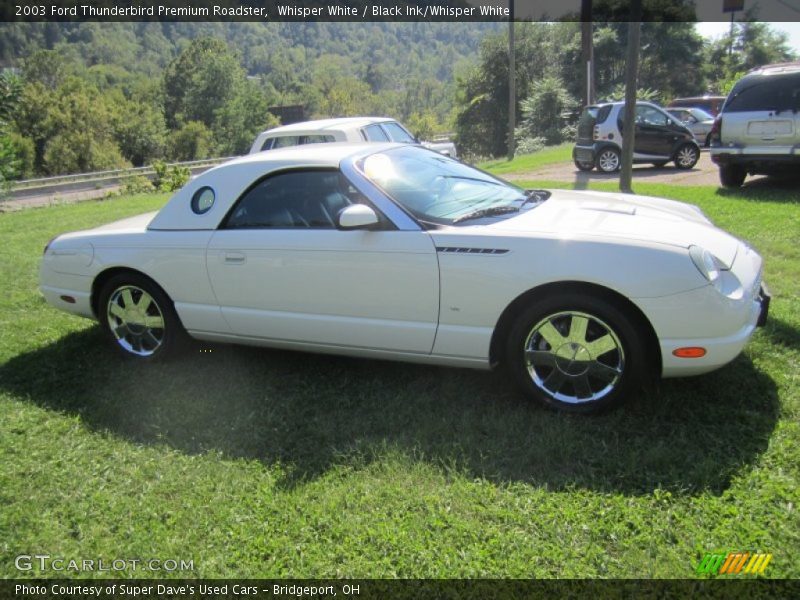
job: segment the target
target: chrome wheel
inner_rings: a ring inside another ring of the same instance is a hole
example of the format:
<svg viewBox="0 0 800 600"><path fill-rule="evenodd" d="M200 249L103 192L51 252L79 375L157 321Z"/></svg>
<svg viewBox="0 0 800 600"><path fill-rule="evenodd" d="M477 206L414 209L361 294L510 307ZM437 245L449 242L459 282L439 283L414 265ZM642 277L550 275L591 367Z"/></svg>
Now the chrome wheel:
<svg viewBox="0 0 800 600"><path fill-rule="evenodd" d="M675 161L679 168L688 169L693 167L697 162L699 157L696 149L690 145L686 145L680 148L676 156Z"/></svg>
<svg viewBox="0 0 800 600"><path fill-rule="evenodd" d="M601 171L608 173L614 172L618 170L620 166L620 154L614 150L609 149L601 151L597 159L598 166Z"/></svg>
<svg viewBox="0 0 800 600"><path fill-rule="evenodd" d="M165 327L164 316L158 304L150 294L141 288L133 285L124 285L113 291L109 298L107 305L108 326L118 345L127 352L139 356L147 357L153 355L164 343L166 331Z"/></svg>
<svg viewBox="0 0 800 600"><path fill-rule="evenodd" d="M524 343L524 364L533 384L546 395L563 403L576 404L597 401L613 392L621 380L625 366L625 358L622 345L618 336L610 326L598 318L586 313L571 311L565 311L550 315L541 320L530 331Z"/></svg>

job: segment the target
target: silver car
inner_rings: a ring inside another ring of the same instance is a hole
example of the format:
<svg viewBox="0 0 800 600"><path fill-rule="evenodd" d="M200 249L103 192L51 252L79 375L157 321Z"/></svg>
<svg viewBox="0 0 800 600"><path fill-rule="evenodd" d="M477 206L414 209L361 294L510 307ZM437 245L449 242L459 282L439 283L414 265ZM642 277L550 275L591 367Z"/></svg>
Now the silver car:
<svg viewBox="0 0 800 600"><path fill-rule="evenodd" d="M714 118L711 114L700 108L668 108L667 112L688 128L693 134L698 144L708 146L710 140L709 135L713 126Z"/></svg>
<svg viewBox="0 0 800 600"><path fill-rule="evenodd" d="M747 175L761 174L796 173L800 163L800 62L770 65L752 70L735 84L715 122L711 135L711 159L719 168L721 184L726 187L738 187L742 185Z"/></svg>

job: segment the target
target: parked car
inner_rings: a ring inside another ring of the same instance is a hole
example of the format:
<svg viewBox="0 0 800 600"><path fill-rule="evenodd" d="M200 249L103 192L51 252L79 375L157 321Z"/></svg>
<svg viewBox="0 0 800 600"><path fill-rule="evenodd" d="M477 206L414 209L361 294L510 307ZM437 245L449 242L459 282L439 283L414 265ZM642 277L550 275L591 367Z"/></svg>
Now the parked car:
<svg viewBox="0 0 800 600"><path fill-rule="evenodd" d="M401 124L393 119L381 117L352 117L300 122L267 130L258 135L251 148L250 153L259 152L289 146L303 145L315 143L346 142L393 142L418 144L453 158L457 158L456 146L450 141L437 142L419 141Z"/></svg>
<svg viewBox="0 0 800 600"><path fill-rule="evenodd" d="M714 124L711 135L711 159L719 167L720 181L724 187L740 187L748 174L776 174L782 172L796 172L800 164L800 63L785 63L777 65L771 65L751 71L735 84Z"/></svg>
<svg viewBox="0 0 800 600"><path fill-rule="evenodd" d="M482 369L504 364L527 395L559 409L585 412L613 406L636 391L641 380L649 375L688 376L715 370L737 357L756 326L767 319L769 297L761 283L762 259L751 247L716 227L694 206L664 199L599 192L524 190L428 149L408 145L335 143L282 149L241 157L200 174L175 194L161 210L90 230L60 235L47 243L41 265L40 289L48 303L62 310L99 321L112 348L134 361L152 361L172 354L185 334L204 340Z"/></svg>
<svg viewBox="0 0 800 600"><path fill-rule="evenodd" d="M694 97L678 98L673 100L668 104L667 108L699 108L704 110L715 117L720 111L725 101L725 96L709 95Z"/></svg>
<svg viewBox="0 0 800 600"><path fill-rule="evenodd" d="M693 134L698 144L708 146L710 140L709 136L714 122L714 117L703 109L697 108L668 108L667 112L688 128Z"/></svg>
<svg viewBox="0 0 800 600"><path fill-rule="evenodd" d="M691 131L659 107L648 102L637 102L635 120L634 163L650 163L660 167L673 160L678 169L692 169L699 159L700 149ZM617 171L621 165L622 134L625 102L614 102L586 107L578 120L577 140L573 150L573 160L578 169L588 171L596 167L599 171L610 173Z"/></svg>

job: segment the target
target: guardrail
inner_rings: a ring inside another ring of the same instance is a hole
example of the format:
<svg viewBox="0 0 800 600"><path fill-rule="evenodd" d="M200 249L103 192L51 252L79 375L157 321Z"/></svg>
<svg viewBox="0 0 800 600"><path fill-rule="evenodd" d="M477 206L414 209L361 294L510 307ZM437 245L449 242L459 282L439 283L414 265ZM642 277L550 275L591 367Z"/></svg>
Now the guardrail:
<svg viewBox="0 0 800 600"><path fill-rule="evenodd" d="M16 191L38 189L75 184L100 182L117 181L140 175L151 175L156 174L153 165L148 166L75 174L23 180L13 182L11 190L12 194ZM192 170L200 168L214 166L235 157L219 157L201 160L167 163L167 167L184 167Z"/></svg>

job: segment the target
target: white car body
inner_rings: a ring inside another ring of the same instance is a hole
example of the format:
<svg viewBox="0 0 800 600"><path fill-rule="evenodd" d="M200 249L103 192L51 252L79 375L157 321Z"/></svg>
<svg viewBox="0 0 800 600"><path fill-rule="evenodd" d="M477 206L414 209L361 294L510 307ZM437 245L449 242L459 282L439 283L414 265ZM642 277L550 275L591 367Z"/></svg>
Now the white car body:
<svg viewBox="0 0 800 600"><path fill-rule="evenodd" d="M265 131L258 135L248 153L255 153L290 146L338 142L391 141L403 143L416 143L447 156L457 159L457 152L454 144L448 141L442 142L419 141L402 125L394 119L382 117L346 117L300 122L282 126Z"/></svg>
<svg viewBox="0 0 800 600"><path fill-rule="evenodd" d="M99 283L110 273L128 270L146 275L168 295L184 329L196 339L487 369L500 358L496 338L505 314L522 298L567 282L577 282L619 296L627 310L643 314L660 352L656 369L664 377L703 374L734 360L752 334L761 313L761 257L747 245L712 225L697 207L666 199L584 191L556 191L533 209L502 217L426 230L359 169L359 162L377 153L408 152L429 156L428 150L393 144L324 144L248 155L207 171L179 190L159 212L141 215L95 229L61 235L47 246L41 266L41 292L52 306L85 317L104 320L103 308L98 306ZM222 229L220 224L253 182L286 169L332 169L342 174L392 225L392 230L286 229ZM699 243L725 265L715 286L708 282L690 258L689 248ZM212 185L217 199L206 214L195 214L190 207L193 195ZM674 356L676 348L703 346L706 355L690 359Z"/></svg>

